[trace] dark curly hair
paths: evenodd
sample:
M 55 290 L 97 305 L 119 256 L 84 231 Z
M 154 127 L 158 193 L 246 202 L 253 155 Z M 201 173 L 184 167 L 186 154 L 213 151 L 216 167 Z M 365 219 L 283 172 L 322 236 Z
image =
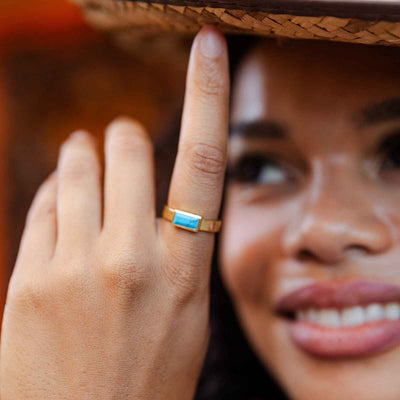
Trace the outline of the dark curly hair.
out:
M 231 301 L 222 282 L 217 262 L 219 241 L 217 237 L 213 261 L 213 266 L 211 282 L 211 338 L 208 352 L 197 391 L 196 400 L 232 400 L 236 399 L 245 400 L 283 400 L 287 398 L 277 384 L 265 369 L 250 347 L 240 327 Z

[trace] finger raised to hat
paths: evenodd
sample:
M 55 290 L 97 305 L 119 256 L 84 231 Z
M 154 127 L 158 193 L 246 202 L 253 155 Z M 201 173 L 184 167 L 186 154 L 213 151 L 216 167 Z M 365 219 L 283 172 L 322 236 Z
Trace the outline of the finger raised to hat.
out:
M 217 220 L 220 209 L 227 159 L 229 104 L 229 77 L 228 54 L 225 38 L 215 27 L 207 26 L 200 31 L 193 44 L 188 69 L 184 106 L 178 152 L 173 172 L 168 199 L 169 207 L 200 215 L 207 219 Z M 182 261 L 185 265 L 176 264 L 176 268 L 190 268 L 190 266 L 208 269 L 212 255 L 215 234 L 207 232 L 191 232 L 176 227 L 170 222 L 162 220 L 161 224 L 162 240 L 167 250 Z

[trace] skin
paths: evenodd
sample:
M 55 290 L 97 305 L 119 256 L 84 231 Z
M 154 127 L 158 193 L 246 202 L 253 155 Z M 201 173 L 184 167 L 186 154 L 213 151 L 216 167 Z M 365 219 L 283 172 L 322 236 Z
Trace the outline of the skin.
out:
M 396 165 L 389 167 L 385 160 L 393 156 L 377 149 L 386 133 L 400 133 L 400 112 L 387 119 L 372 109 L 369 119 L 361 116 L 374 105 L 400 96 L 399 50 L 355 45 L 293 42 L 282 46 L 263 41 L 243 62 L 236 77 L 233 92 L 232 126 L 252 122 L 269 120 L 285 127 L 285 138 L 264 138 L 256 128 L 259 137 L 247 137 L 242 129 L 242 134 L 232 135 L 229 145 L 229 167 L 232 171 L 240 158 L 251 151 L 273 156 L 277 163 L 274 181 L 265 174 L 250 182 L 239 181 L 234 173 L 228 182 L 223 217 L 224 224 L 220 249 L 220 265 L 223 276 L 248 339 L 265 366 L 278 380 L 292 400 L 337 400 L 341 399 L 394 400 L 400 397 L 398 374 L 400 362 L 400 345 L 371 356 L 338 359 L 318 358 L 299 349 L 290 339 L 284 319 L 275 312 L 276 303 L 283 295 L 313 282 L 362 279 L 400 284 L 400 168 Z M 264 168 L 272 168 L 266 162 Z
M 215 235 L 205 232 L 195 233 L 180 229 L 164 219 L 156 218 L 153 149 L 149 135 L 139 123 L 124 118 L 113 122 L 106 131 L 104 184 L 95 142 L 88 133 L 80 131 L 73 134 L 62 147 L 56 172 L 40 188 L 29 211 L 16 265 L 10 282 L 2 327 L 0 369 L 1 400 L 30 399 L 172 399 L 181 400 L 193 398 L 208 343 L 209 333 L 209 278 Z M 179 147 L 167 202 L 171 207 L 194 212 L 215 220 L 219 214 L 227 157 L 229 93 L 229 73 L 226 43 L 222 34 L 212 27 L 205 27 L 198 35 L 193 45 L 189 66 Z
M 214 235 L 205 232 L 193 233 L 179 229 L 155 215 L 152 144 L 144 128 L 134 120 L 118 119 L 106 131 L 104 185 L 95 142 L 87 132 L 76 132 L 62 147 L 56 172 L 40 187 L 28 215 L 20 250 L 9 288 L 2 328 L 0 366 L 1 400 L 58 398 L 67 399 L 192 399 L 207 348 L 210 263 L 214 245 Z M 400 284 L 398 268 L 400 178 L 396 169 L 381 169 L 382 156 L 375 148 L 386 131 L 399 127 L 399 119 L 361 125 L 355 115 L 367 107 L 398 95 L 400 84 L 393 50 L 314 44 L 309 47 L 299 42 L 280 48 L 269 45 L 258 49 L 245 62 L 235 83 L 232 124 L 268 118 L 287 126 L 285 140 L 231 138 L 229 153 L 230 168 L 244 150 L 252 146 L 274 154 L 282 167 L 274 170 L 275 183 L 257 186 L 228 181 L 220 255 L 221 271 L 251 345 L 293 400 L 333 399 L 398 400 L 400 391 L 397 375 L 400 354 L 398 346 L 371 358 L 334 361 L 313 358 L 296 348 L 287 335 L 283 320 L 273 312 L 277 299 L 305 283 L 333 279 L 366 278 Z M 167 204 L 214 219 L 218 218 L 228 154 L 228 116 L 229 82 L 226 45 L 222 35 L 212 28 L 203 29 L 195 41 L 190 60 L 180 142 Z

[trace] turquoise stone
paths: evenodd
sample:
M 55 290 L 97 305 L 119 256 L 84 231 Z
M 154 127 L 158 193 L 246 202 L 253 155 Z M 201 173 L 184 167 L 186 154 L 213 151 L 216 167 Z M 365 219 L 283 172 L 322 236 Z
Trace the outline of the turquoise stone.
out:
M 200 220 L 200 217 L 193 216 L 181 213 L 182 212 L 176 211 L 175 214 L 174 218 L 173 223 L 174 224 L 183 228 L 191 229 L 196 231 Z

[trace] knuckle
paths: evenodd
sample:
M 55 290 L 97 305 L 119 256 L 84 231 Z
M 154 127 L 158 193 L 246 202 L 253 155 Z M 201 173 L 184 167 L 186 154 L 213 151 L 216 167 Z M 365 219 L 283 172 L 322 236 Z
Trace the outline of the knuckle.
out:
M 199 142 L 188 147 L 187 154 L 190 164 L 194 170 L 207 175 L 215 176 L 215 175 L 219 176 L 223 174 L 225 170 L 226 166 L 227 158 L 226 151 L 215 145 L 204 143 Z
M 219 66 L 215 61 L 207 59 L 202 59 L 199 63 L 199 68 L 194 80 L 195 85 L 195 89 L 199 91 L 201 95 L 205 95 L 208 97 L 219 97 L 228 93 L 228 86 L 225 78 Z
M 144 263 L 140 263 L 131 256 L 125 253 L 115 254 L 106 261 L 101 264 L 100 271 L 101 279 L 107 288 L 112 291 L 126 290 L 131 291 L 139 291 L 143 289 L 148 279 L 148 269 Z
M 22 312 L 32 310 L 36 310 L 44 308 L 48 304 L 49 298 L 48 291 L 44 287 L 44 286 L 38 283 L 33 280 L 24 279 L 16 281 L 10 283 L 8 291 L 7 300 L 8 305 L 17 310 Z

